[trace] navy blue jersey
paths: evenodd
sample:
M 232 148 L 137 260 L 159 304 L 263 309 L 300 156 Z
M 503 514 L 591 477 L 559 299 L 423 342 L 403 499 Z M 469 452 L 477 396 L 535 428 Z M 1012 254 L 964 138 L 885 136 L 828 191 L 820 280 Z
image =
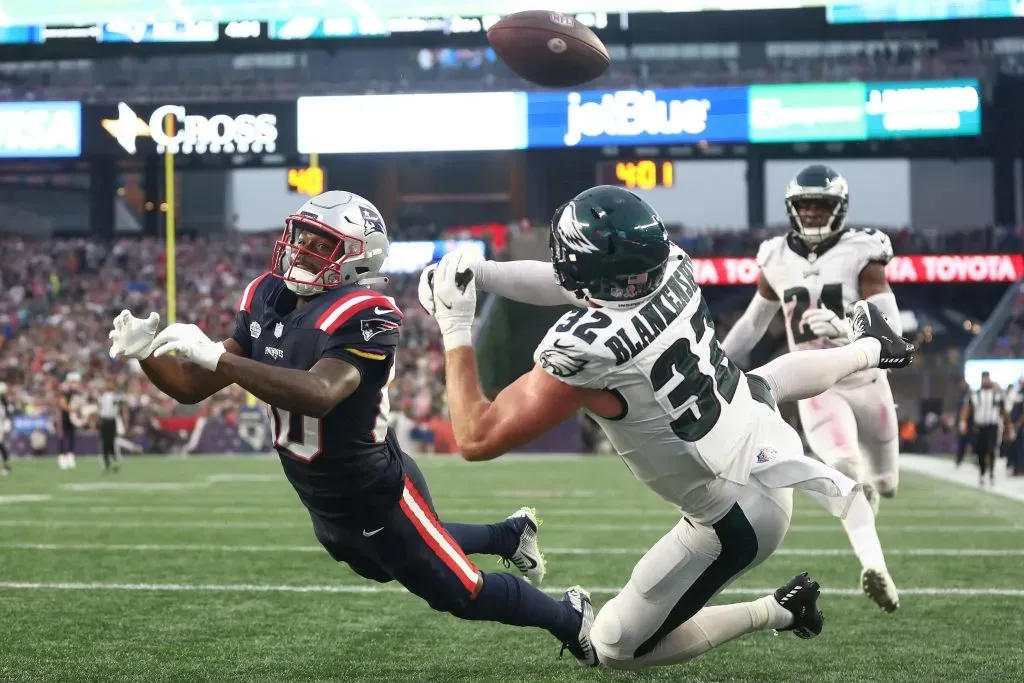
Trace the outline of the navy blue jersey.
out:
M 401 496 L 404 476 L 399 447 L 388 433 L 388 384 L 392 380 L 402 315 L 392 299 L 359 285 L 340 286 L 310 299 L 300 309 L 295 307 L 298 299 L 281 280 L 266 273 L 249 284 L 239 302 L 233 338 L 249 357 L 261 363 L 307 371 L 323 358 L 337 358 L 356 367 L 361 377 L 358 388 L 322 419 L 290 413 L 275 406 L 268 407 L 274 443 L 285 472 L 305 506 L 325 517 L 348 516 L 378 504 L 392 504 Z

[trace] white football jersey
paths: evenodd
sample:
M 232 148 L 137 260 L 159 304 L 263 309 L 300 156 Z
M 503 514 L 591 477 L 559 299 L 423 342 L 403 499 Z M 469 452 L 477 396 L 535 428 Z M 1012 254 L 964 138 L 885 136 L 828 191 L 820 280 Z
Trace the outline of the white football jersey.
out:
M 745 485 L 759 444 L 766 437 L 765 422 L 791 432 L 776 410 L 766 383 L 759 378 L 746 376 L 725 355 L 715 335 L 713 319 L 693 275 L 692 261 L 679 249 L 672 250 L 683 258 L 670 262 L 662 285 L 643 303 L 624 311 L 605 307 L 573 310 L 562 317 L 549 331 L 536 350 L 534 360 L 552 376 L 570 385 L 613 392 L 623 401 L 624 416 L 613 420 L 592 415 L 635 476 L 660 496 L 693 514 L 715 503 L 715 479 Z
M 887 264 L 893 257 L 891 242 L 885 233 L 871 229 L 847 228 L 841 234 L 838 240 L 822 252 L 813 253 L 792 233 L 772 238 L 761 243 L 756 257 L 761 273 L 781 301 L 786 323 L 787 337 L 790 350 L 833 347 L 838 344 L 828 339 L 815 337 L 809 328 L 801 325 L 800 321 L 805 311 L 812 307 L 825 306 L 842 318 L 849 305 L 860 299 L 859 282 L 861 271 L 872 262 Z

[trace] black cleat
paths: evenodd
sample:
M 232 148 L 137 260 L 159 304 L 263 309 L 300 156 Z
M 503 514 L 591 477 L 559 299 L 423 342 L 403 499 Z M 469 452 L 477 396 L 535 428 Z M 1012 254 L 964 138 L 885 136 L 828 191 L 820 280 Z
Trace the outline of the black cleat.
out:
M 896 334 L 877 307 L 872 303 L 862 300 L 856 302 L 850 315 L 851 326 L 853 331 L 853 340 L 864 338 L 873 338 L 878 340 L 881 345 L 879 368 L 884 369 L 907 367 L 912 361 L 915 351 L 914 345 Z
M 820 594 L 820 586 L 816 581 L 812 581 L 806 571 L 794 577 L 786 584 L 775 591 L 774 596 L 779 605 L 792 613 L 794 618 L 793 623 L 788 627 L 776 631 L 793 631 L 799 638 L 810 639 L 820 634 L 823 628 L 824 617 L 821 611 L 817 609 L 816 601 Z

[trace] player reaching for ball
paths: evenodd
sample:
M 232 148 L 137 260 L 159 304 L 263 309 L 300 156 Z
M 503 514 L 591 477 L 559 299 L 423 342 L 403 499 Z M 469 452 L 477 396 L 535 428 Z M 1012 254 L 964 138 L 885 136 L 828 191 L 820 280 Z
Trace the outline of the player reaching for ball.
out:
M 591 602 L 584 593 L 584 629 L 593 653 L 581 662 L 633 669 L 684 662 L 742 635 L 761 629 L 791 630 L 804 639 L 820 634 L 824 620 L 816 605 L 820 587 L 805 573 L 798 574 L 772 594 L 750 602 L 705 606 L 719 591 L 770 556 L 780 544 L 790 524 L 793 487 L 802 488 L 834 514 L 842 517 L 859 495 L 859 483 L 804 454 L 798 434 L 781 418 L 776 404 L 816 395 L 851 373 L 877 366 L 900 367 L 910 362 L 914 348 L 896 335 L 871 303 L 858 302 L 854 318 L 857 340 L 838 348 L 789 354 L 745 375 L 727 358 L 715 337 L 713 319 L 694 277 L 691 259 L 669 240 L 666 228 L 650 205 L 622 187 L 600 186 L 585 191 L 557 209 L 551 221 L 551 262 L 478 263 L 465 253 L 451 253 L 421 274 L 419 299 L 440 325 L 445 348 L 448 399 L 456 442 L 465 460 L 491 460 L 540 436 L 582 409 L 595 419 L 635 476 L 681 511 L 684 517 L 640 559 L 624 589 L 603 607 L 590 626 Z M 478 283 L 485 289 L 528 303 L 551 305 L 572 301 L 581 306 L 561 317 L 536 349 L 534 367 L 488 402 L 480 388 L 471 337 Z
M 158 333 L 159 314 L 141 320 L 125 310 L 113 321 L 111 356 L 138 359 L 146 375 L 162 392 L 184 404 L 196 404 L 234 382 L 265 402 L 273 425 L 274 441 L 284 472 L 310 516 L 316 537 L 334 559 L 348 564 L 357 574 L 377 582 L 396 581 L 435 609 L 466 619 L 545 628 L 577 657 L 587 657 L 583 644 L 584 607 L 581 591 L 572 587 L 558 602 L 516 575 L 482 572 L 467 556 L 476 553 L 498 555 L 538 584 L 546 571 L 537 543 L 537 520 L 528 507 L 493 525 L 439 522 L 423 475 L 388 426 L 388 387 L 395 375 L 395 359 L 403 316 L 393 300 L 370 289 L 388 255 L 389 243 L 385 225 L 374 204 L 349 192 L 331 191 L 313 198 L 287 219 L 283 235 L 276 244 L 269 271 L 248 284 L 237 303 L 235 334 L 222 342 L 213 342 L 195 325 L 173 324 Z

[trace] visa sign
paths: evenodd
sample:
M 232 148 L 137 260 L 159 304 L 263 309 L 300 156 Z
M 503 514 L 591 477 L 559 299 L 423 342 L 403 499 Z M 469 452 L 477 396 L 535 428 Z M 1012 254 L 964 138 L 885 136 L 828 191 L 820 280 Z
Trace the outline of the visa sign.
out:
M 652 90 L 588 91 L 528 93 L 528 147 L 560 147 L 741 141 L 747 138 L 747 89 L 743 87 Z
M 81 104 L 77 102 L 0 102 L 0 158 L 75 158 L 81 155 Z

